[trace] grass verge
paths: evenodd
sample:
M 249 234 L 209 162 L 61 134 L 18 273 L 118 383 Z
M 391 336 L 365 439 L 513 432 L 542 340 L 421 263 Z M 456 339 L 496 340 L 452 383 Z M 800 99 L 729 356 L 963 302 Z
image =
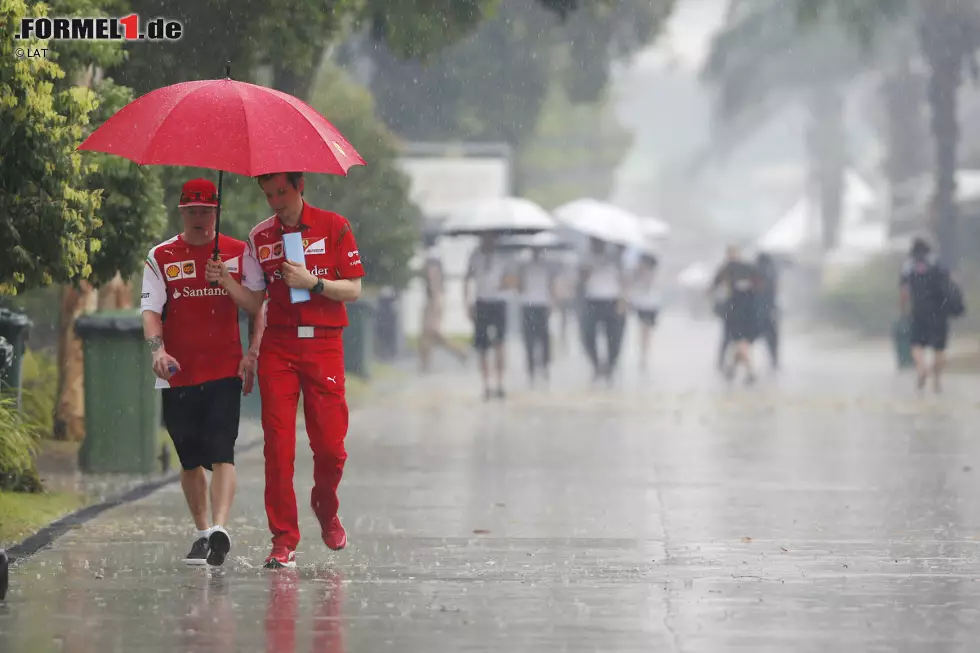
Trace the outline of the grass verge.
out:
M 51 523 L 82 507 L 85 501 L 83 496 L 75 493 L 17 493 L 0 491 L 0 546 L 7 547 L 17 543 Z

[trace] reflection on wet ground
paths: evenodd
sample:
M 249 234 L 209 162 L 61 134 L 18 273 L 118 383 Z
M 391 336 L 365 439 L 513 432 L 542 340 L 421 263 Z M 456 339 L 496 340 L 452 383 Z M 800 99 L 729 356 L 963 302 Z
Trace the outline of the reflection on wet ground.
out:
M 320 545 L 311 511 L 302 509 L 299 569 L 270 572 L 259 567 L 269 544 L 262 503 L 261 451 L 239 459 L 240 490 L 232 526 L 233 555 L 222 571 L 186 569 L 179 562 L 190 540 L 180 489 L 173 485 L 135 504 L 114 508 L 15 569 L 9 602 L 0 608 L 0 652 L 210 651 L 662 651 L 972 651 L 980 617 L 980 574 L 975 536 L 980 525 L 980 445 L 973 425 L 980 407 L 970 379 L 951 379 L 943 397 L 917 397 L 910 378 L 896 376 L 888 350 L 828 350 L 803 339 L 789 344 L 784 371 L 753 388 L 727 385 L 711 374 L 716 334 L 714 326 L 675 319 L 666 319 L 657 336 L 657 362 L 644 380 L 626 366 L 618 388 L 589 391 L 585 367 L 576 353 L 560 360 L 551 389 L 524 391 L 516 350 L 509 399 L 483 404 L 476 378 L 457 370 L 418 380 L 354 415 L 341 510 L 352 540 L 348 550 L 333 554 Z M 296 477 L 301 503 L 312 481 L 309 448 L 300 440 Z

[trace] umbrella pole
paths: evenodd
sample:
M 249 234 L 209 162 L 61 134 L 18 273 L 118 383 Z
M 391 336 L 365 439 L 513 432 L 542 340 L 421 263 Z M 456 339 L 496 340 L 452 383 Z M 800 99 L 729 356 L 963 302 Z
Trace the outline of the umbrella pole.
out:
M 218 185 L 217 184 L 218 202 L 216 212 L 215 234 L 213 254 L 213 260 L 218 261 L 219 259 L 219 244 L 220 226 L 222 195 L 223 171 L 219 170 Z M 218 286 L 217 282 L 212 282 L 210 286 L 214 287 Z
M 220 224 L 222 197 L 223 170 L 219 170 L 218 185 L 217 184 L 218 202 L 216 212 L 215 234 L 213 256 L 213 260 L 219 261 L 219 246 Z M 231 62 L 227 60 L 225 70 L 226 74 L 226 78 L 230 78 L 230 70 Z M 213 282 L 210 285 L 215 288 L 219 283 Z

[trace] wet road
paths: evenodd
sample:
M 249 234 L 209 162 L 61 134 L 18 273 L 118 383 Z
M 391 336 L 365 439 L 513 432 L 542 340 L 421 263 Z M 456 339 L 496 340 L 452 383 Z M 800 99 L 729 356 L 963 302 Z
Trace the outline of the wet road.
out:
M 188 523 L 178 486 L 169 487 L 135 504 L 111 510 L 17 568 L 7 605 L 0 607 L 0 652 L 227 651 L 684 651 L 973 651 L 980 629 L 980 476 L 977 382 L 951 378 L 942 397 L 915 395 L 910 377 L 896 375 L 888 349 L 849 350 L 801 337 L 787 344 L 784 371 L 752 388 L 728 386 L 712 373 L 717 327 L 668 316 L 658 333 L 650 377 L 641 380 L 627 358 L 619 388 L 591 391 L 579 353 L 561 358 L 550 390 L 525 391 L 515 346 L 509 399 L 484 405 L 474 371 L 452 369 L 424 380 L 406 379 L 404 388 L 353 416 L 341 512 L 350 533 L 350 548 L 334 554 L 319 543 L 315 521 L 304 501 L 311 483 L 310 451 L 301 438 L 297 470 L 303 533 L 297 570 L 272 572 L 258 568 L 269 546 L 262 505 L 261 451 L 239 459 L 240 489 L 232 526 L 233 557 L 220 572 L 186 569 L 179 562 L 188 546 Z

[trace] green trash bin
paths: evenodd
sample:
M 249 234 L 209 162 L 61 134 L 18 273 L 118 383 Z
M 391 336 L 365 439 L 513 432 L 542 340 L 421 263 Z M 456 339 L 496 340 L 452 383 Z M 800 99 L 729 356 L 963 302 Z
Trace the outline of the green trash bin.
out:
M 19 410 L 22 399 L 22 374 L 23 360 L 28 336 L 33 323 L 24 315 L 2 307 L 0 311 L 0 337 L 3 337 L 12 348 L 13 354 L 10 365 L 5 367 L 0 362 L 0 391 L 3 395 L 13 397 Z
M 160 394 L 154 387 L 156 378 L 152 370 L 152 358 L 144 342 L 141 318 L 138 311 L 96 313 L 83 316 L 76 321 L 76 333 L 83 341 L 85 413 L 86 434 L 79 453 L 79 468 L 86 473 L 110 473 L 153 474 L 158 468 L 158 430 L 161 419 Z
M 909 320 L 905 318 L 899 318 L 892 324 L 892 337 L 895 350 L 897 366 L 899 370 L 906 369 L 914 366 L 914 361 L 911 351 L 911 325 Z
M 343 336 L 345 367 L 345 372 L 364 378 L 370 378 L 370 365 L 373 358 L 374 314 L 374 306 L 372 301 L 363 298 L 355 302 L 347 304 L 347 309 L 349 324 L 344 330 Z

